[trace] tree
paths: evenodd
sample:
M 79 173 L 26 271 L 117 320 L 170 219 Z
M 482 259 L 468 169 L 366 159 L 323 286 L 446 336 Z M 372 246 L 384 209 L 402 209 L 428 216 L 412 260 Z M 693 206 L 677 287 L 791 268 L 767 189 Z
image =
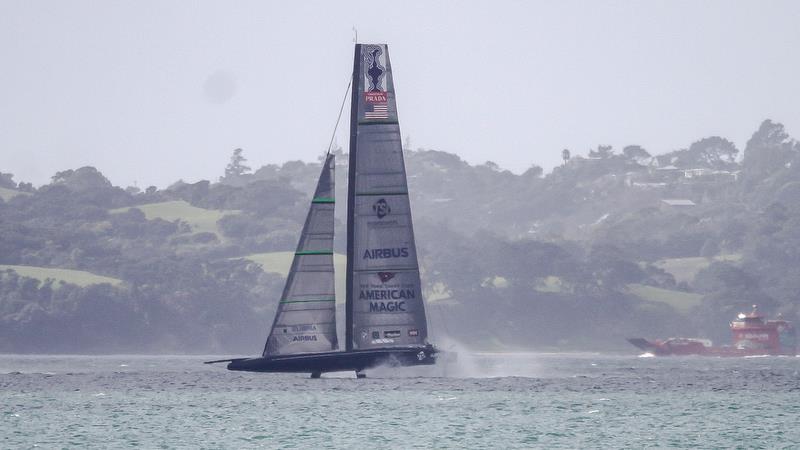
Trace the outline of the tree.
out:
M 18 190 L 31 193 L 35 190 L 31 182 L 20 182 L 18 185 Z
M 742 163 L 745 180 L 748 184 L 757 182 L 783 168 L 789 163 L 797 152 L 796 144 L 785 131 L 783 125 L 779 123 L 775 123 L 770 120 L 765 120 L 747 143 Z
M 56 174 L 51 177 L 51 183 L 53 184 L 62 183 L 64 182 L 72 176 L 74 172 L 74 170 L 70 169 L 62 171 L 56 172 Z
M 638 145 L 629 145 L 624 147 L 622 152 L 625 158 L 636 161 L 636 162 L 641 164 L 645 160 L 652 156 L 642 147 Z
M 589 150 L 589 157 L 606 159 L 613 156 L 613 151 L 612 146 L 608 145 L 598 145 L 597 150 Z
M 543 172 L 543 168 L 539 166 L 534 164 L 524 172 L 522 176 L 528 178 L 539 178 L 542 176 Z
M 60 184 L 65 186 L 71 190 L 78 192 L 85 192 L 103 190 L 111 188 L 112 184 L 105 176 L 95 168 L 90 166 L 86 166 L 75 170 L 68 170 L 57 172 L 52 178 L 52 184 Z
M 0 172 L 0 187 L 11 188 L 9 189 L 14 189 L 18 186 L 17 185 L 13 180 L 13 174 Z
M 738 167 L 736 160 L 739 151 L 732 142 L 724 138 L 717 136 L 711 136 L 692 143 L 688 149 L 681 149 L 665 154 L 656 157 L 661 165 L 673 165 L 679 168 L 686 169 L 694 169 L 703 168 L 715 170 L 732 170 Z
M 486 161 L 484 164 L 485 167 L 491 170 L 495 171 L 499 171 L 501 170 L 499 165 L 496 163 L 492 161 Z
M 706 167 L 714 169 L 730 169 L 736 162 L 736 157 L 739 151 L 732 142 L 724 138 L 717 136 L 712 136 L 700 140 L 693 143 L 689 148 L 687 154 L 690 158 L 690 162 L 700 167 Z
M 230 161 L 225 170 L 225 178 L 232 177 L 238 177 L 246 173 L 252 171 L 250 167 L 244 164 L 248 160 L 242 155 L 243 151 L 241 148 L 236 148 L 233 152 Z

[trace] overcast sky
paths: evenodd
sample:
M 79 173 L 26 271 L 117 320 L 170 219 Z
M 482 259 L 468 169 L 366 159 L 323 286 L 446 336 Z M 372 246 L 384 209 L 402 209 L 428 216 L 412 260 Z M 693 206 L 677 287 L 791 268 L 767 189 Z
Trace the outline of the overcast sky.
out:
M 117 184 L 163 187 L 176 180 L 218 179 L 235 147 L 242 147 L 252 167 L 294 159 L 313 161 L 325 151 L 352 67 L 353 25 L 361 42 L 388 42 L 394 71 L 401 130 L 413 146 L 454 152 L 473 164 L 491 160 L 518 173 L 535 163 L 548 169 L 558 163 L 563 147 L 581 155 L 599 144 L 640 144 L 655 154 L 683 147 L 704 136 L 721 135 L 734 141 L 740 149 L 765 117 L 784 123 L 789 133 L 800 137 L 800 1 L 541 2 L 421 2 L 109 1 L 0 1 L 0 171 L 14 173 L 16 180 L 45 184 L 56 171 L 91 164 Z M 345 113 L 337 142 L 346 147 L 348 123 Z

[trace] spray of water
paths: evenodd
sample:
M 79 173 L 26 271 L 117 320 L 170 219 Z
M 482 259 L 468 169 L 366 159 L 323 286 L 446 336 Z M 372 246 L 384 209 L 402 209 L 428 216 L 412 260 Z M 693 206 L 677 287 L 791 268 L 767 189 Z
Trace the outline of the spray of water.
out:
M 458 378 L 491 378 L 514 377 L 540 377 L 540 366 L 535 353 L 496 352 L 490 353 L 476 351 L 454 339 L 446 336 L 438 336 L 437 343 L 442 352 L 436 366 L 439 376 Z
M 481 352 L 474 350 L 454 339 L 442 335 L 436 337 L 436 343 L 440 353 L 437 358 L 437 364 L 432 366 L 415 366 L 399 368 L 390 362 L 367 370 L 368 378 L 404 378 L 427 377 L 462 378 L 542 377 L 542 368 L 537 354 L 525 352 Z M 354 378 L 354 372 L 325 373 L 324 378 Z

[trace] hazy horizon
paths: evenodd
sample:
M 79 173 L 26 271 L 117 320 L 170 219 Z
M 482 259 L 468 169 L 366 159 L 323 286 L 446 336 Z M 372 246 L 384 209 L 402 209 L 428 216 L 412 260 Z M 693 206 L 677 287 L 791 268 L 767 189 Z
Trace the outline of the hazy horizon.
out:
M 44 184 L 58 170 L 94 165 L 116 184 L 163 187 L 179 179 L 190 181 L 219 178 L 234 148 L 242 147 L 251 167 L 297 159 L 313 161 L 325 151 L 352 66 L 353 25 L 361 42 L 388 42 L 394 70 L 402 132 L 413 146 L 453 152 L 474 165 L 489 160 L 518 173 L 536 163 L 548 170 L 559 163 L 561 148 L 580 155 L 602 143 L 620 147 L 638 143 L 654 154 L 682 148 L 705 136 L 719 135 L 734 141 L 739 150 L 766 117 L 785 124 L 789 134 L 800 134 L 798 65 L 793 55 L 800 43 L 795 24 L 800 4 L 791 2 L 601 2 L 412 3 L 377 7 L 370 2 L 280 4 L 203 2 L 192 8 L 178 2 L 37 2 L 7 1 L 0 4 L 0 55 L 6 63 L 0 77 L 0 171 L 13 173 L 16 180 Z M 348 114 L 344 114 L 337 141 L 347 145 Z

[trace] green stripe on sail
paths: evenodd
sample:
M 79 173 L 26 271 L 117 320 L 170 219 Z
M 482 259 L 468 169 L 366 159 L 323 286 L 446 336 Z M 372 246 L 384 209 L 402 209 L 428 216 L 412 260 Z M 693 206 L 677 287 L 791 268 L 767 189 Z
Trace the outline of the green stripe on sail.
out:
M 376 193 L 357 193 L 354 195 L 361 196 L 379 196 L 400 195 L 408 195 L 408 192 L 380 192 Z
M 322 251 L 301 251 L 295 252 L 295 255 L 301 256 L 306 255 L 333 255 L 333 251 L 329 250 L 324 250 Z
M 335 199 L 330 197 L 315 197 L 312 201 L 312 203 L 335 203 Z
M 281 304 L 292 303 L 299 303 L 320 302 L 335 302 L 335 298 L 333 297 L 328 297 L 324 298 L 317 299 L 297 300 L 283 300 L 280 302 Z

